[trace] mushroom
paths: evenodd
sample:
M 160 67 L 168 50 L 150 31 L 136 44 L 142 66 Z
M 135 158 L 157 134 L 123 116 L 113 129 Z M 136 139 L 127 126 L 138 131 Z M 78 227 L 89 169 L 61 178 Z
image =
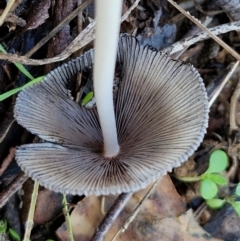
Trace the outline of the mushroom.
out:
M 187 160 L 199 145 L 202 140 L 206 130 L 208 119 L 208 100 L 202 78 L 193 66 L 172 60 L 166 55 L 147 46 L 141 46 L 135 38 L 127 35 L 122 35 L 119 40 L 117 58 L 117 69 L 122 74 L 114 102 L 118 140 L 120 149 L 116 156 L 109 156 L 104 153 L 104 144 L 98 114 L 95 108 L 89 110 L 73 101 L 69 95 L 68 87 L 74 74 L 83 71 L 91 71 L 93 63 L 93 50 L 87 52 L 80 57 L 65 64 L 49 73 L 43 81 L 24 90 L 18 96 L 14 110 L 16 121 L 32 133 L 42 138 L 45 142 L 20 146 L 16 152 L 16 159 L 21 168 L 31 177 L 42 185 L 54 191 L 71 194 L 86 195 L 92 194 L 99 195 L 116 194 L 139 190 Z

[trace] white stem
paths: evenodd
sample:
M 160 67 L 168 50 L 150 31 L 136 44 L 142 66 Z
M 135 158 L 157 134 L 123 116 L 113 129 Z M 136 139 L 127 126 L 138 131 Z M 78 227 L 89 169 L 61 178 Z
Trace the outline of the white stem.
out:
M 117 50 L 121 16 L 122 4 L 122 0 L 95 0 L 96 8 L 96 35 L 94 57 L 94 90 L 97 108 L 104 141 L 104 156 L 108 157 L 112 157 L 118 154 L 119 150 L 114 110 L 113 101 L 113 83 Z

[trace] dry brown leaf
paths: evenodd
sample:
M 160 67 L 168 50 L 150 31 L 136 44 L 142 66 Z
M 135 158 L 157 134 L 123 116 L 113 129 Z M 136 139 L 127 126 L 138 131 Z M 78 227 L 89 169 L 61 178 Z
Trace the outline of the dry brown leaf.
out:
M 123 241 L 127 240 L 136 241 L 171 241 L 175 240 L 190 241 L 220 241 L 220 239 L 216 239 L 214 238 L 202 229 L 195 219 L 191 210 L 190 210 L 185 213 L 185 204 L 177 192 L 169 176 L 167 174 L 159 181 L 149 198 L 144 202 L 139 212 L 124 232 L 120 233 L 113 241 Z M 101 208 L 103 197 L 90 196 L 78 203 L 78 204 L 71 214 L 71 219 L 75 241 L 89 241 L 97 227 L 104 216 L 102 209 L 109 209 L 114 201 L 115 197 L 105 197 L 104 208 L 102 206 Z M 125 222 L 132 213 L 135 208 L 147 192 L 151 186 L 150 184 L 148 187 L 135 193 L 112 226 L 103 241 L 111 241 L 116 233 L 121 229 Z M 57 234 L 60 240 L 70 240 L 64 223 L 57 231 Z
M 185 204 L 177 192 L 169 176 L 167 175 L 160 179 L 160 180 L 150 196 L 144 203 L 141 209 L 125 233 L 120 235 L 116 240 L 135 240 L 129 237 L 129 235 L 140 235 L 137 240 L 153 240 L 151 239 L 147 239 L 143 236 L 148 232 L 152 233 L 151 235 L 156 235 L 149 230 L 153 227 L 156 220 L 161 220 L 166 217 L 176 217 L 185 212 Z M 98 226 L 104 215 L 101 209 L 102 197 L 89 196 L 79 203 L 73 211 L 71 215 L 71 219 L 75 241 L 85 241 L 89 240 Z M 132 197 L 113 225 L 105 238 L 105 241 L 111 240 L 124 223 L 147 192 L 152 184 L 151 184 L 146 188 L 135 193 L 134 193 Z M 64 224 L 57 231 L 58 237 L 62 240 L 68 240 L 68 234 Z M 104 210 L 108 210 L 114 201 L 114 197 L 106 196 L 105 201 Z M 144 226 L 148 229 L 143 230 Z
M 101 211 L 101 197 L 91 196 L 89 196 L 85 198 L 80 202 L 78 204 L 71 214 L 71 222 L 74 235 L 74 240 L 77 241 L 79 240 L 84 241 L 88 241 L 93 234 L 95 230 L 104 216 L 104 215 Z M 66 240 L 64 241 L 70 240 L 68 232 L 66 227 L 66 223 L 65 223 L 56 231 L 57 235 L 60 239 L 61 240 Z
M 35 1 L 33 7 L 33 8 L 28 17 L 26 21 L 27 23 L 24 29 L 24 31 L 37 28 L 39 26 L 43 23 L 44 23 L 47 18 L 49 17 L 48 10 L 50 6 L 51 2 L 50 0 L 41 0 L 39 1 Z
M 49 221 L 55 217 L 62 209 L 62 194 L 53 192 L 49 190 L 45 189 L 41 191 L 40 191 L 38 195 L 37 202 L 34 215 L 34 223 L 37 224 L 43 224 Z
M 202 229 L 198 223 L 194 218 L 192 210 L 188 210 L 187 212 L 176 218 L 175 217 L 171 218 L 165 218 L 161 220 L 156 220 L 158 221 L 154 222 L 154 226 L 158 232 L 158 236 L 156 236 L 156 239 L 152 239 L 150 240 L 167 241 L 179 240 L 188 241 L 221 241 L 221 239 L 217 239 L 212 237 L 212 236 Z

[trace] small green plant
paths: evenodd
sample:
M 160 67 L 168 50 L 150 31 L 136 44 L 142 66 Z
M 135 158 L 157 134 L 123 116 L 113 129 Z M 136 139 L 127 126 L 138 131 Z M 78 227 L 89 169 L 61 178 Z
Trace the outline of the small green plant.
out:
M 218 185 L 227 185 L 228 182 L 226 178 L 219 173 L 223 172 L 227 167 L 228 165 L 228 157 L 226 153 L 224 151 L 220 150 L 216 150 L 210 155 L 209 165 L 208 169 L 202 174 L 200 176 L 194 177 L 187 177 L 179 178 L 180 180 L 188 182 L 200 181 L 200 193 L 202 197 L 206 200 L 212 199 L 213 198 L 217 195 L 218 191 Z
M 239 182 L 236 188 L 235 192 L 232 196 L 228 196 L 223 199 L 217 198 L 210 199 L 206 201 L 206 203 L 210 208 L 217 209 L 221 208 L 221 207 L 227 203 L 231 205 L 233 205 L 232 206 L 238 215 L 239 217 L 240 215 L 240 201 L 236 200 L 240 198 L 240 184 Z
M 94 95 L 93 92 L 88 92 L 90 93 L 87 93 L 85 97 L 84 97 L 82 101 L 82 105 L 85 105 L 91 101 Z

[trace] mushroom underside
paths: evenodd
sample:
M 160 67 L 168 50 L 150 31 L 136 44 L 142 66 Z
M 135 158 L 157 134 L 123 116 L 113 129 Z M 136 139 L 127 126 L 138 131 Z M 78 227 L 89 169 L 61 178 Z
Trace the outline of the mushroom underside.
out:
M 73 101 L 69 95 L 68 86 L 72 76 L 79 72 L 84 71 L 93 65 L 93 54 L 92 50 L 49 73 L 42 82 L 26 89 L 19 94 L 14 110 L 17 121 L 28 130 L 41 138 L 46 142 L 20 146 L 16 153 L 16 159 L 21 168 L 31 177 L 42 185 L 54 191 L 73 194 L 98 195 L 117 194 L 123 192 L 135 191 L 144 187 L 150 182 L 155 180 L 182 163 L 192 154 L 202 141 L 208 123 L 208 103 L 205 88 L 202 80 L 195 68 L 188 64 L 172 60 L 166 55 L 147 47 L 140 46 L 136 39 L 127 35 L 122 35 L 119 40 L 117 62 L 121 69 L 121 78 L 116 95 L 114 99 L 116 121 L 120 151 L 116 157 L 110 158 L 104 157 L 102 150 L 103 144 L 102 135 L 96 109 L 89 110 Z

